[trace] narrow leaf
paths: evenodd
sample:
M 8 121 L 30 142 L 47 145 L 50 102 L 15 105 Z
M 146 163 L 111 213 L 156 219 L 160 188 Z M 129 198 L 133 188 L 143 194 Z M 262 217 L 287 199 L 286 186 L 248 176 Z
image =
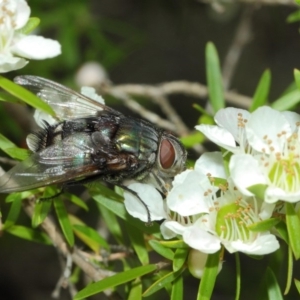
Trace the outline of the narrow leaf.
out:
M 172 286 L 171 299 L 172 300 L 183 300 L 183 276 L 178 276 L 174 281 Z
M 131 245 L 134 249 L 142 265 L 150 264 L 149 263 L 149 257 L 148 252 L 146 248 L 144 237 L 143 233 L 142 232 L 135 229 L 135 227 L 128 223 L 126 223 L 127 232 L 129 236 L 131 243 Z
M 22 204 L 22 200 L 20 196 L 20 194 L 16 194 L 16 197 L 12 203 L 7 217 L 2 228 L 2 230 L 6 230 L 11 226 L 15 224 L 19 216 L 21 209 Z
M 281 238 L 285 241 L 288 246 L 289 244 L 289 240 L 287 228 L 286 223 L 282 221 L 279 222 L 279 223 L 275 225 L 275 227 L 279 234 Z
M 71 247 L 74 245 L 74 236 L 69 218 L 64 204 L 62 200 L 58 197 L 54 199 L 54 205 L 59 222 L 62 230 L 67 241 Z
M 267 219 L 260 222 L 254 223 L 246 227 L 251 231 L 256 232 L 262 232 L 271 230 L 274 226 L 280 222 L 280 220 L 275 218 L 269 218 L 271 219 Z
M 45 219 L 47 216 L 51 207 L 52 201 L 48 200 L 44 200 L 46 201 L 40 201 L 36 202 L 32 219 L 32 226 L 35 227 L 39 226 Z
M 156 265 L 152 264 L 151 265 L 143 266 L 132 269 L 112 276 L 91 284 L 86 287 L 80 291 L 75 295 L 74 300 L 80 300 L 98 293 L 110 288 L 117 286 L 121 284 L 125 283 L 152 272 L 156 270 Z
M 173 260 L 174 256 L 174 252 L 170 249 L 169 248 L 165 248 L 159 241 L 154 240 L 150 240 L 149 243 L 152 248 L 158 253 L 162 256 L 170 260 Z
M 287 278 L 286 287 L 284 293 L 285 295 L 288 294 L 289 291 L 291 287 L 293 274 L 293 255 L 291 247 L 288 247 L 288 256 L 287 273 Z
M 185 263 L 188 255 L 189 253 L 189 248 L 177 248 L 175 252 L 173 262 L 173 271 L 175 272 L 182 268 L 182 267 Z
M 79 207 L 85 210 L 86 211 L 88 211 L 88 207 L 85 202 L 75 195 L 73 194 L 68 194 L 70 193 L 66 194 L 65 193 L 65 197 L 73 203 Z
M 271 83 L 271 74 L 270 70 L 265 70 L 261 77 L 253 97 L 253 101 L 249 111 L 252 112 L 258 108 L 259 107 L 265 105 L 268 99 L 269 92 Z
M 25 25 L 25 26 L 18 30 L 18 33 L 21 33 L 27 35 L 31 32 L 39 25 L 40 21 L 40 19 L 36 17 L 33 17 L 29 18 L 29 19 Z
M 142 299 L 142 283 L 140 279 L 138 278 L 132 283 L 131 287 L 127 300 L 135 300 Z
M 167 285 L 174 281 L 177 277 L 181 275 L 181 272 L 170 272 L 155 282 L 143 293 L 143 297 L 147 297 L 151 295 L 159 290 L 163 288 Z
M 299 91 L 300 89 L 300 71 L 296 69 L 294 69 L 294 76 L 296 85 L 298 89 Z
M 286 221 L 288 232 L 289 239 L 291 248 L 292 248 L 294 256 L 295 256 L 296 260 L 298 260 L 300 256 L 300 240 L 298 234 L 299 236 L 300 228 L 300 220 L 296 212 L 295 211 L 293 204 L 285 202 L 286 214 Z
M 29 153 L 28 150 L 16 147 L 14 143 L 11 142 L 11 141 L 1 134 L 0 135 L 0 149 L 11 157 L 15 159 L 19 159 L 22 160 L 28 157 Z
M 297 289 L 299 296 L 300 294 L 300 281 L 296 279 L 294 279 L 294 282 Z
M 292 23 L 300 21 L 300 10 L 296 10 L 296 11 L 290 14 L 289 15 L 287 18 L 287 22 L 290 23 Z
M 210 101 L 212 106 L 215 114 L 220 109 L 225 107 L 225 104 L 223 92 L 223 85 L 221 72 L 218 54 L 216 49 L 213 43 L 209 42 L 206 46 L 206 53 L 205 51 L 206 59 L 206 75 L 209 95 Z
M 220 251 L 217 252 L 213 254 L 209 254 L 207 260 L 204 270 L 202 278 L 200 284 L 197 297 L 197 300 L 207 300 L 211 299 L 213 290 L 215 285 L 216 277 L 217 277 L 220 259 Z
M 188 245 L 182 240 L 176 240 L 172 241 L 160 241 L 160 244 L 167 248 L 176 248 L 174 249 L 181 248 L 188 248 Z
M 35 108 L 39 109 L 51 115 L 55 115 L 54 111 L 53 110 L 50 106 L 35 95 L 24 88 L 1 76 L 0 77 L 0 87 L 7 91 L 9 93 L 16 97 Z
M 281 292 L 280 287 L 274 274 L 272 270 L 268 267 L 266 271 L 265 278 L 264 278 L 266 283 L 268 298 L 266 299 L 274 299 L 279 300 L 283 299 Z
M 300 90 L 296 89 L 298 90 L 294 90 L 282 96 L 278 99 L 274 101 L 271 105 L 271 107 L 277 110 L 282 111 L 288 110 L 299 103 L 300 101 Z
M 27 227 L 18 225 L 13 225 L 13 226 L 8 227 L 6 231 L 13 235 L 17 236 L 17 237 L 21 238 L 34 242 L 36 242 L 48 245 L 52 245 L 52 243 L 50 239 L 45 233 L 37 231 Z

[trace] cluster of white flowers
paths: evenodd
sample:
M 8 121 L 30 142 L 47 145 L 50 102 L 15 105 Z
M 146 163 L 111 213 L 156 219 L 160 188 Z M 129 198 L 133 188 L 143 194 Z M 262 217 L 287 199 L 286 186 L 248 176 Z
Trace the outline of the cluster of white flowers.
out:
M 30 8 L 25 0 L 0 0 L 0 73 L 8 72 L 14 70 L 24 67 L 28 62 L 26 59 L 40 59 L 51 58 L 60 54 L 61 52 L 61 45 L 56 41 L 39 36 L 31 35 L 26 35 L 22 33 L 22 29 L 28 22 L 30 15 Z
M 207 254 L 214 253 L 220 249 L 222 244 L 231 253 L 238 251 L 248 254 L 257 255 L 264 255 L 275 251 L 280 247 L 275 235 L 271 231 L 257 232 L 250 226 L 271 218 L 278 201 L 296 202 L 300 201 L 300 137 L 299 133 L 300 115 L 292 112 L 279 112 L 269 107 L 262 107 L 251 113 L 242 109 L 228 108 L 220 110 L 215 117 L 216 125 L 200 125 L 195 127 L 209 139 L 227 151 L 225 153 L 217 152 L 203 154 L 197 161 L 193 169 L 185 171 L 175 177 L 171 189 L 165 199 L 152 186 L 139 183 L 132 184 L 128 187 L 137 192 L 140 197 L 147 205 L 153 220 L 164 220 L 161 226 L 161 233 L 165 239 L 182 238 L 184 242 L 192 248 Z M 147 221 L 145 209 L 131 193 L 125 192 L 125 205 L 130 214 L 142 220 Z

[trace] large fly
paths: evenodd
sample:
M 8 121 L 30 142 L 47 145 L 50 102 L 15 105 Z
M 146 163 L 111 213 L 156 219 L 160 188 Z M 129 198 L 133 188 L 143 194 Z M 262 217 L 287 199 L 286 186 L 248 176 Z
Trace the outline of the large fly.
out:
M 76 184 L 84 184 L 91 181 L 100 180 L 122 187 L 136 195 L 146 208 L 149 223 L 151 218 L 148 208 L 135 192 L 131 191 L 126 185 L 133 180 L 153 184 L 159 191 L 164 192 L 174 176 L 184 170 L 186 159 L 186 152 L 179 140 L 171 133 L 155 127 L 154 125 L 147 121 L 126 116 L 94 99 L 90 98 L 52 81 L 39 77 L 27 75 L 16 77 L 15 82 L 33 92 L 52 107 L 56 115 L 55 123 L 49 122 L 46 116 L 41 113 L 40 119 L 43 119 L 43 129 L 28 136 L 27 141 L 28 147 L 33 153 L 29 158 L 19 163 L 0 178 L 0 193 L 17 192 L 57 184 L 64 188 Z

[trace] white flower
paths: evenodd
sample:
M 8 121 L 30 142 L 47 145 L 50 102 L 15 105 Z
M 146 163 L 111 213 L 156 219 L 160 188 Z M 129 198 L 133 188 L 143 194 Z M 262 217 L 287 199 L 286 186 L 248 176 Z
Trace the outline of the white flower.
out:
M 39 36 L 32 36 L 34 35 L 27 36 L 19 32 L 19 30 L 26 25 L 30 15 L 30 9 L 25 0 L 2 0 L 0 3 L 0 73 L 8 72 L 14 70 L 24 67 L 28 62 L 25 58 L 30 59 L 41 59 L 50 58 L 58 55 L 61 53 L 60 44 L 56 41 Z
M 195 126 L 196 129 L 200 131 L 209 139 L 213 142 L 227 150 L 234 153 L 244 153 L 249 150 L 245 132 L 245 126 L 250 115 L 248 111 L 242 109 L 230 108 L 226 108 L 218 111 L 214 118 L 217 126 L 213 125 L 209 125 L 203 124 Z
M 247 139 L 251 148 L 255 150 L 255 154 L 238 154 L 231 157 L 229 167 L 232 178 L 237 188 L 246 195 L 253 195 L 247 188 L 259 184 L 265 186 L 265 201 L 271 203 L 281 200 L 292 202 L 296 202 L 300 200 L 300 139 L 299 131 L 300 117 L 297 113 L 287 112 L 282 113 L 267 107 L 261 107 L 252 113 L 246 126 Z
M 216 187 L 213 183 L 215 178 L 226 178 L 221 153 L 204 153 L 196 163 L 194 170 L 188 170 L 176 176 L 173 182 L 173 187 L 164 201 L 162 197 L 152 186 L 138 183 L 129 185 L 129 189 L 135 190 L 148 207 L 151 217 L 156 220 L 165 219 L 161 226 L 161 233 L 166 240 L 180 235 L 186 244 L 195 249 L 204 253 L 214 253 L 220 249 L 223 244 L 229 252 L 239 251 L 251 254 L 266 254 L 275 251 L 279 246 L 275 236 L 267 232 L 257 233 L 249 230 L 248 226 L 259 221 L 270 218 L 275 205 L 267 204 L 258 202 L 255 197 L 246 197 L 235 189 L 231 181 L 226 185 Z M 138 200 L 131 194 L 125 191 L 124 195 L 126 207 L 129 213 L 147 222 L 146 208 L 138 204 Z

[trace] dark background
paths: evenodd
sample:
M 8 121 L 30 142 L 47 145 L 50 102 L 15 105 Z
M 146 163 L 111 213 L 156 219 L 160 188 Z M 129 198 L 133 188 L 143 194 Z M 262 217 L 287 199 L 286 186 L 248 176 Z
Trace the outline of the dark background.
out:
M 297 10 L 297 6 L 281 6 L 247 5 L 240 2 L 229 5 L 224 14 L 219 14 L 209 5 L 198 1 L 150 0 L 54 1 L 29 1 L 33 15 L 41 18 L 40 34 L 62 42 L 62 56 L 46 61 L 32 61 L 24 69 L 6 74 L 10 78 L 20 74 L 29 74 L 44 76 L 75 88 L 74 75 L 83 63 L 90 60 L 97 61 L 105 67 L 112 82 L 116 84 L 131 83 L 141 83 L 154 84 L 176 80 L 185 80 L 206 83 L 204 54 L 206 42 L 211 41 L 216 45 L 222 63 L 232 42 L 238 25 L 245 9 L 253 8 L 252 19 L 252 38 L 243 50 L 229 89 L 245 95 L 252 96 L 261 75 L 268 67 L 272 73 L 271 101 L 276 99 L 293 82 L 293 68 L 300 68 L 300 46 L 299 23 L 288 24 L 285 19 L 293 12 Z M 51 299 L 51 294 L 61 273 L 58 256 L 54 248 L 28 242 L 4 233 L 0 240 L 0 300 L 13 299 L 28 300 Z M 261 275 L 269 259 L 274 258 L 277 254 L 262 260 L 254 260 L 242 255 L 242 299 L 252 299 L 259 288 Z M 216 293 L 213 299 L 232 299 L 235 291 L 235 276 L 234 255 L 226 255 L 223 270 L 218 278 Z M 1 127 L 2 131 L 19 145 L 24 145 L 24 140 L 31 126 L 21 126 L 17 119 L 13 121 L 6 105 L 0 109 Z M 172 102 L 191 129 L 196 124 L 199 114 L 191 107 L 195 100 L 183 97 L 173 97 Z M 186 299 L 195 299 L 199 281 L 188 276 L 186 280 L 185 289 Z M 92 224 L 96 218 L 92 213 L 82 216 Z M 20 219 L 20 223 L 30 226 L 30 220 L 23 214 Z M 286 270 L 282 268 L 280 282 L 284 288 Z M 1 207 L 5 219 L 8 206 L 1 201 Z M 60 299 L 70 299 L 69 293 L 64 292 Z M 285 299 L 296 299 L 292 293 Z M 160 299 L 167 299 L 166 294 L 162 293 Z M 205 98 L 198 103 L 205 106 Z

